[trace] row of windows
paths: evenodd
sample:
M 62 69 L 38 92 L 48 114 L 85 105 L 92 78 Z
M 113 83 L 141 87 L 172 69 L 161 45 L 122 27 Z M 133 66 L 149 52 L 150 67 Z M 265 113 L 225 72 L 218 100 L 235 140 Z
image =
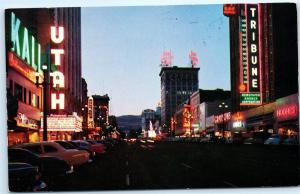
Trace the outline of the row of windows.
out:
M 13 80 L 10 80 L 10 89 L 14 88 L 13 95 L 17 97 L 18 100 L 24 103 L 32 106 L 36 108 L 40 108 L 40 97 L 37 95 L 28 90 L 24 87 L 17 83 L 14 83 Z

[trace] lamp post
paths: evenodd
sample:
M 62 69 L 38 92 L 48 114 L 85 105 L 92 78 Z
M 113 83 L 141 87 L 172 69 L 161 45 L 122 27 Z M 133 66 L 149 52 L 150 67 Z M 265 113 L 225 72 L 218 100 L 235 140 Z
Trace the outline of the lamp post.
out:
M 228 106 L 225 102 L 221 102 L 223 103 L 219 104 L 219 108 L 221 108 L 222 112 L 222 118 L 223 124 L 222 135 L 223 140 L 224 139 L 225 125 L 225 109 L 229 108 L 228 107 Z
M 47 65 L 43 64 L 45 65 L 42 65 L 42 69 L 44 74 L 44 79 L 40 84 L 39 79 L 39 74 L 37 71 L 35 75 L 36 77 L 36 84 L 35 82 L 36 87 L 42 86 L 43 88 L 43 97 L 44 95 L 43 104 L 43 141 L 47 141 L 47 118 L 48 108 L 47 103 L 48 99 L 47 90 L 47 86 L 51 83 L 48 83 L 48 76 Z

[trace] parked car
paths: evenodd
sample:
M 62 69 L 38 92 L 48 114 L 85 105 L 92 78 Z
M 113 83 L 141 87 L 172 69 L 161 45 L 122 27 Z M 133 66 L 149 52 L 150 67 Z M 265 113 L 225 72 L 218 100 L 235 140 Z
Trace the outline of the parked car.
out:
M 75 141 L 71 141 L 75 143 L 80 147 L 85 148 L 91 151 L 94 157 L 97 154 L 101 154 L 105 153 L 105 149 L 104 145 L 97 143 L 99 144 L 92 144 L 86 141 L 82 140 L 73 140 Z
M 286 139 L 281 143 L 284 145 L 299 145 L 299 138 L 295 137 L 290 137 Z
M 277 145 L 281 144 L 282 140 L 280 136 L 276 134 L 273 135 L 267 139 L 264 143 L 266 145 Z
M 28 150 L 20 148 L 9 148 L 8 151 L 8 161 L 11 162 L 16 162 L 27 163 L 32 165 L 38 167 L 40 172 L 42 173 L 44 177 L 50 177 L 68 174 L 73 172 L 73 167 L 67 163 L 67 162 L 56 157 L 46 157 L 48 156 L 41 157 L 38 155 Z
M 38 168 L 26 163 L 9 163 L 8 166 L 9 187 L 9 190 L 13 192 L 21 192 L 32 191 L 36 191 L 44 189 L 46 185 L 41 179 L 41 175 L 39 171 L 38 172 Z
M 81 165 L 88 162 L 89 160 L 89 153 L 85 151 L 81 150 L 73 149 L 66 149 L 57 143 L 53 142 L 39 142 L 35 143 L 31 143 L 21 144 L 14 146 L 17 148 L 21 148 L 26 149 L 41 156 L 51 156 L 56 157 L 65 161 L 70 165 L 76 166 L 77 165 Z
M 252 137 L 248 138 L 244 140 L 244 144 L 264 144 L 264 140 L 261 138 L 255 138 Z

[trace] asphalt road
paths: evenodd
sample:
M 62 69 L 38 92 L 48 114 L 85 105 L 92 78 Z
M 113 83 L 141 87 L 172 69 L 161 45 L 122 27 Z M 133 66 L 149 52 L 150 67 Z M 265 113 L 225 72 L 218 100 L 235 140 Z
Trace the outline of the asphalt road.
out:
M 299 185 L 300 180 L 299 176 L 300 172 L 299 167 L 299 147 L 283 146 L 268 146 L 216 144 L 183 143 L 177 142 L 159 142 L 153 143 L 147 142 L 145 143 L 124 143 L 114 147 L 111 151 L 99 157 L 95 158 L 93 162 L 79 168 L 72 174 L 55 180 L 55 184 L 47 188 L 53 191 L 114 190 L 144 189 L 209 188 L 256 187 L 283 186 L 290 186 Z

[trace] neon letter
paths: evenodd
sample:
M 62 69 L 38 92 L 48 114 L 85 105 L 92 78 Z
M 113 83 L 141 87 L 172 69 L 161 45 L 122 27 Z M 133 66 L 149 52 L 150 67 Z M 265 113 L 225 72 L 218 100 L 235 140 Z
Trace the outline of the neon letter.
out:
M 253 88 L 257 88 L 257 79 L 253 79 L 252 82 L 252 86 Z
M 62 49 L 51 49 L 51 54 L 54 54 L 55 56 L 55 65 L 60 66 L 61 64 L 60 55 L 63 54 L 64 54 L 64 50 Z
M 60 93 L 59 96 L 58 100 L 56 97 L 58 95 L 54 94 L 51 94 L 51 109 L 56 109 L 56 105 L 58 104 L 59 105 L 59 109 L 64 109 L 64 97 L 65 97 L 63 93 Z
M 22 56 L 20 54 L 20 50 L 19 35 L 20 21 L 18 18 L 16 18 L 14 13 L 11 13 L 11 40 L 13 44 L 11 50 L 14 51 L 16 50 L 16 53 L 18 56 Z
M 22 53 L 22 57 L 21 57 L 24 61 L 25 59 L 26 58 L 27 63 L 30 64 L 30 59 L 29 48 L 28 33 L 28 32 L 27 28 L 24 28 L 24 33 L 23 44 Z
M 58 27 L 58 36 L 57 33 L 57 27 L 53 26 L 51 26 L 51 40 L 55 43 L 57 44 L 62 42 L 64 38 L 64 28 L 62 27 Z
M 52 73 L 50 73 L 50 76 L 54 77 L 53 78 L 53 87 L 56 87 L 58 85 L 59 88 L 64 88 L 64 76 L 62 72 L 56 71 Z

